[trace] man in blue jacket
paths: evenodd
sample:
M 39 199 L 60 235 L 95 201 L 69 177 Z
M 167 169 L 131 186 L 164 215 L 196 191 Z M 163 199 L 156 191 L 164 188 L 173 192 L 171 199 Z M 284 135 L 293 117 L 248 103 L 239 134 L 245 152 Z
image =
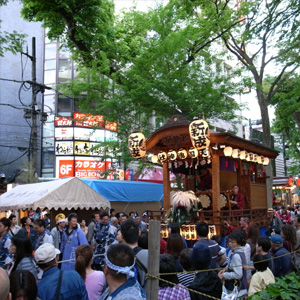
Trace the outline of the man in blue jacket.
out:
M 281 236 L 277 234 L 275 234 L 270 236 L 271 243 L 272 247 L 272 251 L 274 259 L 273 261 L 274 263 L 273 273 L 275 277 L 282 277 L 290 273 L 291 271 L 291 264 L 292 256 L 288 250 L 283 247 L 283 240 Z
M 53 244 L 48 243 L 44 243 L 36 250 L 35 255 L 35 260 L 38 266 L 43 270 L 43 274 L 42 279 L 38 284 L 38 297 L 42 300 L 62 299 L 83 300 L 88 300 L 88 296 L 83 279 L 81 277 L 76 271 L 62 271 L 57 268 L 57 255 L 61 252 L 52 245 Z

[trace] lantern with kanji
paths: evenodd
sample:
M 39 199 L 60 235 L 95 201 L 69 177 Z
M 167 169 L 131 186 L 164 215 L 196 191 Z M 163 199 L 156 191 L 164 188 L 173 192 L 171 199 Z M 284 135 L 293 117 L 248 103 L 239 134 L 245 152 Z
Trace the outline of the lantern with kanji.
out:
M 197 158 L 198 156 L 198 150 L 196 148 L 192 147 L 190 148 L 189 149 L 189 154 L 191 158 Z
M 187 157 L 187 150 L 183 148 L 180 148 L 177 153 L 177 157 L 180 159 L 186 159 Z
M 203 158 L 209 157 L 209 149 L 207 148 L 200 150 L 199 153 Z
M 128 139 L 128 145 L 130 153 L 134 158 L 140 158 L 145 156 L 146 152 L 146 141 L 145 137 L 142 133 L 138 132 L 135 132 L 130 135 Z
M 232 152 L 232 157 L 235 158 L 239 158 L 240 157 L 240 153 L 241 153 L 240 149 L 234 149 Z
M 240 154 L 240 159 L 245 160 L 247 160 L 248 156 L 248 152 L 244 150 L 245 151 L 241 151 Z
M 177 156 L 177 154 L 175 150 L 174 149 L 170 149 L 167 154 L 169 160 L 176 160 Z
M 210 144 L 210 140 L 209 127 L 206 121 L 202 119 L 192 121 L 189 126 L 189 130 L 191 141 L 194 147 L 199 150 L 203 149 L 208 148 Z
M 166 152 L 164 151 L 160 151 L 158 154 L 158 160 L 161 162 L 165 162 L 166 161 L 168 157 Z

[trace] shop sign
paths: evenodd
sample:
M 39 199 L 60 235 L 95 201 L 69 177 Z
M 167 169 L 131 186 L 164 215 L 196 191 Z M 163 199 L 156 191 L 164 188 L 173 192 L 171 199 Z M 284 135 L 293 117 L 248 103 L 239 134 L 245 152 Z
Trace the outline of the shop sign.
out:
M 73 141 L 58 141 L 60 142 L 55 142 L 55 155 L 73 155 Z
M 104 116 L 102 115 L 93 115 L 89 114 L 79 113 L 75 112 L 77 113 L 74 113 L 74 117 L 75 121 L 74 122 L 74 126 L 92 128 L 104 128 Z
M 72 117 L 60 117 L 56 116 L 54 119 L 54 123 L 55 127 L 69 127 L 73 126 L 73 124 Z
M 56 128 L 55 129 L 55 139 L 58 140 L 73 140 L 73 128 L 67 127 L 58 127 Z

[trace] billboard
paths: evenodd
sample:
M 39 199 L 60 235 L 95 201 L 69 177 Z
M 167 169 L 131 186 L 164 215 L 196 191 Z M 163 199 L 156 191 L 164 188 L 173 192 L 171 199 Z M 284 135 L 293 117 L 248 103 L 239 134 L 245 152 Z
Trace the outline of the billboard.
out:
M 73 141 L 56 141 L 55 144 L 55 155 L 73 155 Z
M 54 123 L 55 127 L 69 127 L 73 126 L 73 124 L 72 117 L 62 117 L 56 116 L 54 119 Z
M 92 128 L 104 128 L 104 116 L 102 115 L 95 115 L 80 113 L 76 112 L 75 114 L 74 112 L 74 126 Z
M 73 127 L 56 127 L 55 130 L 55 139 L 58 140 L 73 140 Z
M 111 161 L 107 159 L 106 161 L 98 160 L 88 157 L 56 157 L 56 177 L 61 178 L 66 177 L 70 177 L 75 176 L 81 178 L 89 178 L 102 179 L 106 176 L 102 173 L 111 169 Z

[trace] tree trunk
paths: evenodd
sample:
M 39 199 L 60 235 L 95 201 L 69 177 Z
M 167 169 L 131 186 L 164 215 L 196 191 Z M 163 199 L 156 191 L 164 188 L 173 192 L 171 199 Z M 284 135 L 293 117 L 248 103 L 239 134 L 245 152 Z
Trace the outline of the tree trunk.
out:
M 300 113 L 298 112 L 294 112 L 293 115 L 295 121 L 298 128 L 299 133 L 300 135 Z

